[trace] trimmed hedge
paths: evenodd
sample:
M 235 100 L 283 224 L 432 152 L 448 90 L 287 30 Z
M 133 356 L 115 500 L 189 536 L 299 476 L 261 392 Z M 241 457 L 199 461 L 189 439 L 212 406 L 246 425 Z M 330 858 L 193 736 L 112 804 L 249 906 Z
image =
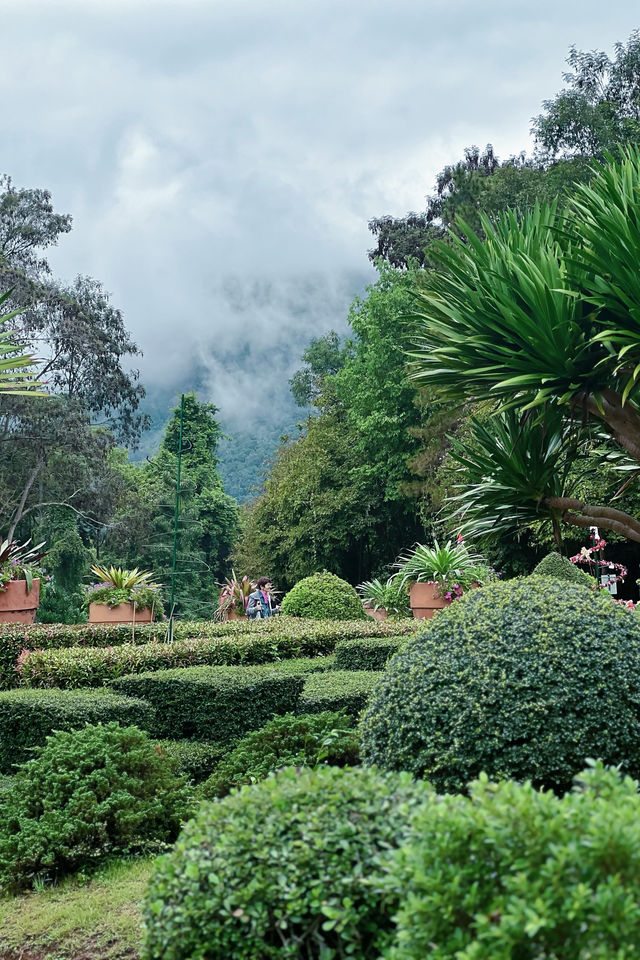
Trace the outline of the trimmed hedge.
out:
M 533 571 L 532 575 L 537 576 L 551 576 L 561 580 L 580 584 L 591 589 L 595 589 L 595 578 L 589 575 L 583 570 L 573 564 L 570 560 L 556 552 L 551 552 L 540 561 Z
M 125 726 L 132 724 L 152 732 L 155 725 L 155 710 L 151 705 L 141 700 L 117 694 L 109 690 L 66 691 L 55 689 L 40 691 L 20 689 L 0 692 L 0 772 L 9 772 L 13 766 L 30 759 L 32 748 L 43 745 L 47 737 L 57 730 L 75 730 L 91 724 L 119 721 Z
M 342 641 L 337 644 L 335 650 L 334 666 L 336 670 L 384 670 L 388 661 L 406 642 L 405 638 L 397 637 L 387 638 L 367 638 Z
M 405 890 L 397 916 L 396 946 L 384 955 L 391 960 L 423 960 L 428 957 L 490 959 L 501 958 L 552 958 L 556 960 L 631 960 L 638 955 L 640 940 L 640 902 L 637 894 L 640 877 L 640 800 L 637 783 L 599 765 L 581 776 L 581 788 L 560 798 L 514 782 L 489 783 L 485 777 L 472 785 L 469 799 L 450 795 L 422 806 L 414 816 L 407 844 L 398 852 L 389 886 L 391 896 Z
M 325 767 L 312 770 L 289 768 L 253 786 L 245 787 L 214 803 L 203 803 L 196 817 L 185 825 L 172 852 L 157 860 L 143 907 L 144 933 L 141 960 L 188 960 L 206 957 L 221 960 L 264 960 L 280 958 L 356 958 L 360 960 L 377 960 L 392 937 L 394 913 L 399 905 L 399 895 L 381 897 L 379 887 L 371 878 L 405 840 L 414 810 L 431 795 L 428 786 L 404 774 L 387 775 L 371 770 Z
M 531 780 L 536 785 L 564 792 L 590 756 L 611 764 L 623 764 L 624 771 L 640 775 L 640 617 L 612 602 L 610 597 L 552 577 L 528 577 L 472 590 L 436 616 L 424 634 L 413 639 L 392 659 L 374 694 L 362 723 L 362 754 L 365 762 L 389 769 L 403 769 L 430 780 L 441 792 L 460 792 L 483 771 L 495 779 Z
M 300 581 L 284 596 L 282 603 L 282 613 L 288 616 L 321 620 L 365 620 L 370 619 L 364 610 L 362 601 L 354 588 L 346 581 L 328 572 L 315 574 Z
M 251 730 L 260 728 L 275 715 L 295 711 L 304 683 L 304 676 L 300 674 L 283 675 L 274 670 L 257 667 L 193 667 L 127 676 L 112 681 L 113 688 L 128 695 L 146 700 L 157 708 L 158 732 L 160 736 L 175 739 L 212 740 L 221 744 L 238 739 Z
M 220 763 L 211 777 L 204 783 L 199 795 L 201 799 L 213 799 L 227 795 L 232 788 L 261 781 L 276 770 L 289 766 L 300 767 L 314 767 L 321 763 L 333 766 L 353 766 L 359 763 L 359 739 L 357 731 L 351 728 L 351 720 L 342 713 L 323 712 L 318 714 L 300 715 L 288 714 L 274 718 L 262 728 L 247 735 Z
M 381 680 L 381 673 L 377 671 L 359 671 L 343 670 L 310 675 L 305 681 L 298 707 L 298 713 L 317 713 L 325 711 L 344 711 L 355 718 L 365 707 L 369 698 Z
M 228 752 L 225 748 L 209 741 L 183 740 L 161 740 L 156 742 L 156 746 L 162 754 L 168 758 L 175 773 L 180 776 L 185 776 L 194 783 L 198 784 L 210 777 L 213 772 Z
M 18 658 L 19 673 L 12 669 L 14 686 L 20 679 L 29 686 L 65 688 L 84 686 L 99 686 L 118 676 L 152 670 L 203 665 L 257 664 L 283 659 L 325 655 L 332 652 L 337 642 L 358 637 L 383 637 L 391 634 L 416 632 L 415 621 L 406 621 L 392 628 L 373 622 L 331 622 L 301 621 L 273 618 L 257 622 L 257 626 L 225 635 L 217 633 L 213 636 L 175 641 L 171 644 L 160 642 L 93 647 L 80 646 L 36 650 L 24 653 Z M 210 624 L 213 630 L 219 631 L 228 624 Z

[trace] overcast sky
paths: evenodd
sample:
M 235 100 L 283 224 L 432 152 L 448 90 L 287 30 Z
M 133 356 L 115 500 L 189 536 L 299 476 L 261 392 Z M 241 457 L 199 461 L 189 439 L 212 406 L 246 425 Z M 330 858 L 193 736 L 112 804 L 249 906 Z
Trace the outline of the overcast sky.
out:
M 372 245 L 366 222 L 372 217 L 421 209 L 439 168 L 460 157 L 465 146 L 491 142 L 502 158 L 529 146 L 530 119 L 559 88 L 569 45 L 610 50 L 640 25 L 638 0 L 539 0 L 535 3 L 465 0 L 303 0 L 45 0 L 1 0 L 4 169 L 18 185 L 50 188 L 57 210 L 73 214 L 73 229 L 50 258 L 59 277 L 88 274 L 102 280 L 143 350 L 142 375 L 151 388 L 190 389 L 197 376 L 230 425 L 252 416 L 275 415 L 303 343 L 332 327 L 343 331 L 349 300 L 371 277 L 365 250 Z

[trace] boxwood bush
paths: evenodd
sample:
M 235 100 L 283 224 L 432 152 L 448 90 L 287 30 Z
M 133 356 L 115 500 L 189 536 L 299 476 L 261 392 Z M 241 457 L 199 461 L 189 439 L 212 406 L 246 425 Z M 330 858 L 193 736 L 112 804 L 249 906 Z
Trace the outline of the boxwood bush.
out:
M 320 763 L 336 766 L 351 766 L 359 763 L 359 739 L 350 718 L 338 712 L 324 712 L 311 715 L 286 714 L 270 721 L 261 729 L 248 734 L 220 763 L 215 771 L 202 787 L 201 798 L 208 799 L 224 796 L 233 788 L 263 780 L 269 774 L 285 766 L 315 766 Z
M 300 581 L 284 596 L 282 603 L 282 613 L 288 616 L 324 620 L 368 620 L 362 602 L 355 589 L 349 583 L 333 574 L 326 572 L 315 574 Z
M 343 670 L 309 675 L 305 681 L 298 708 L 299 713 L 314 713 L 326 711 L 343 711 L 353 717 L 357 716 L 365 707 L 370 696 L 380 681 L 382 674 L 378 671 L 359 671 Z
M 336 645 L 334 663 L 335 669 L 350 670 L 383 670 L 389 660 L 404 644 L 406 638 L 398 637 L 390 637 L 386 638 L 366 638 L 341 641 Z
M 18 689 L 0 692 L 0 772 L 9 772 L 15 764 L 21 763 L 32 757 L 31 748 L 45 744 L 48 736 L 56 730 L 73 730 L 101 722 L 118 721 L 125 726 L 133 724 L 151 732 L 155 725 L 155 710 L 150 704 L 142 700 L 117 694 L 108 690 L 89 690 L 67 691 L 54 689 L 39 691 Z
M 495 778 L 531 779 L 536 785 L 566 790 L 589 756 L 640 774 L 640 617 L 613 603 L 610 597 L 555 578 L 529 577 L 521 580 L 494 584 L 466 594 L 432 620 L 425 633 L 413 639 L 393 658 L 373 695 L 362 723 L 362 751 L 365 762 L 392 769 L 404 769 L 431 780 L 440 791 L 459 791 L 483 771 Z
M 483 779 L 471 786 L 470 798 L 448 797 L 422 806 L 413 819 L 410 841 L 399 853 L 391 888 L 407 891 L 399 910 L 396 946 L 386 955 L 391 960 L 422 960 L 427 957 L 468 957 L 477 960 L 500 958 L 553 958 L 557 960 L 634 958 L 640 942 L 640 904 L 637 893 L 640 877 L 640 800 L 636 783 L 600 766 L 583 775 L 583 789 L 560 798 L 511 781 L 494 785 Z
M 156 747 L 162 754 L 168 758 L 175 773 L 186 778 L 195 784 L 199 784 L 209 778 L 227 752 L 226 748 L 210 741 L 182 740 L 166 740 L 156 741 Z
M 185 826 L 172 853 L 158 860 L 143 908 L 145 927 L 142 956 L 145 960 L 184 960 L 199 957 L 251 960 L 266 958 L 356 957 L 360 960 L 377 960 L 389 936 L 397 898 L 382 898 L 371 877 L 393 849 L 403 842 L 412 810 L 428 795 L 428 787 L 403 774 L 383 774 L 369 770 L 326 767 L 303 771 L 289 768 L 253 786 L 243 788 L 217 802 L 203 804 L 197 817 Z
M 60 687 L 99 686 L 113 678 L 127 674 L 163 669 L 200 665 L 258 664 L 282 659 L 324 655 L 330 653 L 339 641 L 356 637 L 384 637 L 391 632 L 388 626 L 372 622 L 326 622 L 273 618 L 256 622 L 263 627 L 233 633 L 177 640 L 172 643 L 156 642 L 95 647 L 80 646 L 33 650 L 22 653 L 12 668 L 12 685 L 22 682 L 35 687 Z M 415 633 L 415 621 L 404 621 L 392 633 Z M 212 624 L 213 630 L 227 625 Z
M 157 708 L 157 728 L 160 736 L 175 739 L 190 738 L 224 743 L 238 739 L 251 730 L 260 728 L 275 715 L 295 711 L 304 683 L 304 675 L 293 673 L 279 673 L 275 670 L 256 667 L 194 667 L 126 676 L 113 681 L 114 688 L 123 693 L 146 700 Z
M 56 733 L 40 748 L 36 757 L 20 767 L 8 790 L 0 797 L 0 888 L 21 889 L 41 878 L 54 879 L 115 852 L 133 851 L 147 845 L 171 841 L 176 835 L 187 808 L 187 791 L 173 772 L 169 760 L 157 750 L 146 734 L 134 727 L 120 727 L 116 722 L 105 725 L 87 726 L 80 730 Z
M 533 571 L 533 575 L 542 576 L 551 576 L 566 581 L 583 585 L 592 589 L 595 588 L 595 578 L 590 576 L 584 571 L 580 569 L 568 559 L 555 552 L 551 552 L 539 562 Z

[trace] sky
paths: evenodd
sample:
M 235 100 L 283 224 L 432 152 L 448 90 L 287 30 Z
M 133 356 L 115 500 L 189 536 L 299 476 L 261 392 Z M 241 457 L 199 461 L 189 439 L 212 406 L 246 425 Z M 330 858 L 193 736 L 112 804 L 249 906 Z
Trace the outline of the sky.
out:
M 640 25 L 637 1 L 537 0 L 536 4 L 485 0 L 243 0 L 1 0 L 4 170 L 18 186 L 49 188 L 56 210 L 73 215 L 73 229 L 49 256 L 56 275 L 66 280 L 85 273 L 102 281 L 144 353 L 138 364 L 151 397 L 160 398 L 199 386 L 202 397 L 215 402 L 229 431 L 284 418 L 289 407 L 287 383 L 308 340 L 333 328 L 345 334 L 349 302 L 375 278 L 366 253 L 373 242 L 366 225 L 372 217 L 421 209 L 441 167 L 460 158 L 466 145 L 492 143 L 501 159 L 530 147 L 529 124 L 544 100 L 559 91 L 568 46 L 609 51 Z

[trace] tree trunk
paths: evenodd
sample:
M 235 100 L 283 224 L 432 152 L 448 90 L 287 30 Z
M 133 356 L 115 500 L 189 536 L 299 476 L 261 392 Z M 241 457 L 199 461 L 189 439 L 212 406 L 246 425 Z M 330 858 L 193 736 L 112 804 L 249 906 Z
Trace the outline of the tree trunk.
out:
M 590 505 L 582 501 L 568 497 L 551 497 L 543 499 L 542 503 L 547 507 L 561 511 L 561 520 L 565 523 L 586 528 L 593 526 L 601 527 L 621 534 L 629 539 L 640 542 L 640 521 L 624 512 L 608 506 Z

